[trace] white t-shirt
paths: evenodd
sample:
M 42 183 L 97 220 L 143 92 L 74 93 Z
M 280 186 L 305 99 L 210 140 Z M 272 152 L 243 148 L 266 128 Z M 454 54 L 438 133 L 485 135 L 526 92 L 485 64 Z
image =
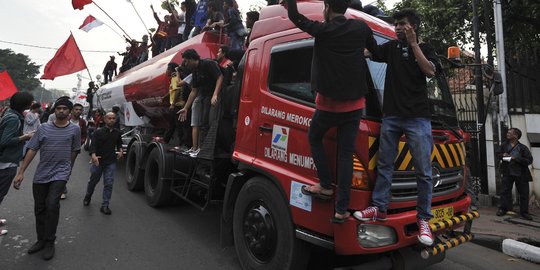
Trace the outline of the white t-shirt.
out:
M 178 13 L 178 18 L 180 23 L 179 25 L 178 32 L 179 34 L 183 34 L 185 27 L 185 12 L 182 11 Z

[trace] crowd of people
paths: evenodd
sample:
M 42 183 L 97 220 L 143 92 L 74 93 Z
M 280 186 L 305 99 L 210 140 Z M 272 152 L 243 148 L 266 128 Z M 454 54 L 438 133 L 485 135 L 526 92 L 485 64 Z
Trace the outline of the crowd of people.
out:
M 32 180 L 32 192 L 34 200 L 34 210 L 37 240 L 26 252 L 32 254 L 42 250 L 42 259 L 49 260 L 55 256 L 55 242 L 60 213 L 60 200 L 65 199 L 67 192 L 67 182 L 71 178 L 73 166 L 77 157 L 81 151 L 81 147 L 87 140 L 87 135 L 91 137 L 89 149 L 92 165 L 90 169 L 91 176 L 88 182 L 86 194 L 83 200 L 84 207 L 89 204 L 96 185 L 103 176 L 104 181 L 103 196 L 100 211 L 107 216 L 111 214 L 109 203 L 111 198 L 116 160 L 123 158 L 122 143 L 117 118 L 118 108 L 104 115 L 102 128 L 97 121 L 93 129 L 97 128 L 92 134 L 87 121 L 82 117 L 83 105 L 77 103 L 73 104 L 68 96 L 58 98 L 40 117 L 41 105 L 33 102 L 34 98 L 29 92 L 17 92 L 10 99 L 10 107 L 3 110 L 0 122 L 0 204 L 8 193 L 10 186 L 17 190 L 21 189 L 21 184 L 25 178 L 25 171 L 39 151 L 40 158 Z M 7 223 L 7 219 L 0 219 L 0 236 L 9 233 L 4 227 Z
M 117 55 L 124 56 L 118 73 L 124 72 L 137 65 L 144 62 L 149 59 L 149 50 L 152 52 L 151 56 L 154 57 L 167 50 L 205 31 L 214 31 L 228 36 L 228 46 L 233 50 L 241 50 L 245 48 L 249 35 L 254 23 L 259 19 L 259 13 L 256 11 L 250 11 L 246 13 L 246 22 L 245 27 L 242 21 L 242 17 L 235 0 L 213 0 L 215 1 L 201 0 L 195 3 L 195 0 L 187 0 L 180 3 L 179 7 L 175 7 L 172 3 L 167 1 L 163 8 L 169 13 L 162 18 L 160 18 L 152 5 L 150 7 L 157 25 L 151 38 L 147 35 L 143 35 L 141 41 L 139 41 L 125 37 L 127 44 L 126 51 Z M 114 56 L 110 56 L 111 60 L 107 62 L 103 72 L 105 78 L 104 83 L 107 83 L 112 80 L 112 75 L 117 75 L 117 66 L 114 60 Z

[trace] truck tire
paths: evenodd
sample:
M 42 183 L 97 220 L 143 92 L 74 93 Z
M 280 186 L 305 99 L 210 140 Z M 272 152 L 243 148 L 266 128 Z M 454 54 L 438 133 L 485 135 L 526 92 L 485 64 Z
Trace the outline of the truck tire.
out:
M 134 141 L 129 148 L 127 153 L 126 162 L 126 182 L 128 190 L 133 191 L 139 191 L 143 189 L 144 181 L 143 183 L 144 173 L 139 169 L 139 165 L 141 162 L 142 156 L 141 145 L 138 141 Z
M 171 180 L 164 180 L 165 172 L 165 157 L 160 153 L 160 149 L 156 147 L 150 153 L 147 159 L 145 167 L 144 188 L 147 201 L 148 204 L 153 207 L 157 207 L 165 205 L 170 202 L 172 198 L 171 185 Z
M 309 249 L 306 243 L 296 238 L 294 227 L 288 209 L 288 205 L 279 190 L 270 180 L 260 177 L 253 177 L 241 189 L 234 207 L 233 222 L 233 233 L 236 252 L 243 269 L 305 269 L 309 259 Z

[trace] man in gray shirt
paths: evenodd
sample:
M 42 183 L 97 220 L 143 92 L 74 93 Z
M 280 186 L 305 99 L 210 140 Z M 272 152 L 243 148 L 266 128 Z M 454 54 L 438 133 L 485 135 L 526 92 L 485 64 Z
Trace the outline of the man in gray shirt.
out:
M 54 245 L 59 218 L 60 204 L 60 196 L 65 187 L 71 173 L 73 163 L 80 150 L 80 140 L 81 132 L 79 126 L 71 123 L 68 118 L 73 105 L 68 99 L 60 99 L 55 102 L 53 109 L 56 119 L 53 123 L 45 123 L 40 126 L 28 144 L 28 151 L 25 157 L 22 165 L 14 181 L 13 187 L 18 190 L 24 178 L 24 172 L 35 156 L 38 150 L 40 151 L 40 161 L 36 169 L 33 181 L 33 189 L 34 205 L 36 221 L 37 241 L 28 251 L 29 255 L 44 249 L 42 256 L 44 260 L 50 260 L 54 255 L 55 250 Z

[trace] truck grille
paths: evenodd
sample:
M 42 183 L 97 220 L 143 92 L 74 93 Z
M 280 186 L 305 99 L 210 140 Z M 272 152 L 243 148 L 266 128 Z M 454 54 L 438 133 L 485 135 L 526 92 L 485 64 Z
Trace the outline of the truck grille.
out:
M 390 201 L 394 202 L 398 202 L 416 200 L 418 195 L 416 177 L 413 171 L 407 172 L 399 171 L 395 171 L 393 175 L 393 179 L 391 187 L 391 196 Z M 461 186 L 463 177 L 460 168 L 446 170 L 444 171 L 440 171 L 438 180 L 435 176 L 433 179 L 433 190 L 432 197 L 442 196 L 457 191 Z M 437 183 L 439 184 L 435 187 Z

